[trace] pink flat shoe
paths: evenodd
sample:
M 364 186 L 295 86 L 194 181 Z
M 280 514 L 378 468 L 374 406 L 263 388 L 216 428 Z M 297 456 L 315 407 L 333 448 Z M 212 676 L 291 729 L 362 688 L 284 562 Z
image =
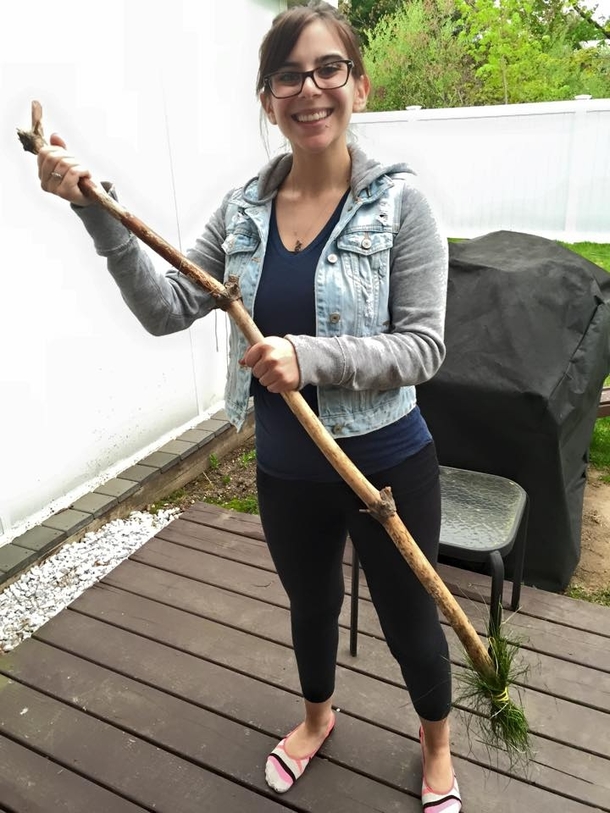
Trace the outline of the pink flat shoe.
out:
M 302 775 L 309 764 L 333 730 L 336 719 L 333 713 L 323 740 L 320 746 L 307 756 L 296 759 L 287 753 L 285 746 L 288 739 L 295 729 L 282 739 L 269 755 L 266 762 L 265 777 L 267 784 L 278 793 L 283 793 L 289 790 Z
M 422 783 L 422 804 L 423 810 L 427 813 L 459 813 L 462 809 L 461 798 L 457 781 L 454 773 L 452 787 L 445 793 L 440 793 L 434 790 L 427 785 L 425 778 Z
M 453 782 L 450 788 L 445 792 L 440 792 L 430 787 L 425 777 L 425 761 L 423 749 L 423 731 L 420 727 L 419 737 L 422 748 L 423 774 L 421 795 L 423 812 L 428 813 L 459 813 L 462 809 L 462 802 L 457 779 L 453 771 Z

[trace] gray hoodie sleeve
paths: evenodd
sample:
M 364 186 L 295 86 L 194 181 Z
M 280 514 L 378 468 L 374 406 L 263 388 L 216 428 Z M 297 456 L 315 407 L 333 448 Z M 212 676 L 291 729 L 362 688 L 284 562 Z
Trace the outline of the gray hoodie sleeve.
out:
M 147 331 L 158 336 L 180 331 L 187 328 L 197 319 L 204 316 L 215 307 L 216 301 L 207 291 L 177 270 L 170 268 L 163 273 L 156 270 L 149 255 L 132 233 L 97 204 L 84 207 L 72 207 L 93 239 L 96 252 L 106 259 L 108 269 L 120 289 L 123 299 Z M 213 215 L 194 247 L 186 253 L 188 258 L 217 279 L 223 281 L 225 257 L 222 247 L 225 237 L 225 211 L 227 196 L 221 206 Z M 111 187 L 110 194 L 117 199 Z
M 295 348 L 301 375 L 300 385 L 339 386 L 354 390 L 376 389 L 381 390 L 422 383 L 434 375 L 444 359 L 445 348 L 443 343 L 448 266 L 448 251 L 447 242 L 424 194 L 410 181 L 405 181 L 402 203 L 402 222 L 391 253 L 390 309 L 392 324 L 389 333 L 368 337 L 342 336 L 330 338 L 295 335 L 287 336 Z

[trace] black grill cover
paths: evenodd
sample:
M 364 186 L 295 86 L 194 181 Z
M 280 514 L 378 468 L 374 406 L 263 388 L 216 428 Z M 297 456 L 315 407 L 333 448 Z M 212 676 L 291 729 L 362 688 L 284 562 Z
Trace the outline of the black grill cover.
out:
M 434 379 L 417 388 L 419 404 L 434 437 L 441 464 L 502 475 L 519 483 L 530 496 L 530 513 L 524 582 L 554 592 L 566 588 L 579 560 L 582 511 L 588 452 L 603 382 L 610 369 L 610 274 L 553 241 L 523 233 L 502 231 L 451 245 L 446 330 L 447 357 Z M 509 576 L 513 567 L 510 556 L 506 563 Z

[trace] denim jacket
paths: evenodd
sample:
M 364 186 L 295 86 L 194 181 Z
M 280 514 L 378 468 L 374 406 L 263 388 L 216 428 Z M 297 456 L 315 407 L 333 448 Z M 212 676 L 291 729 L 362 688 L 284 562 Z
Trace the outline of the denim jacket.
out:
M 437 298 L 434 344 L 429 346 L 435 359 L 424 375 L 399 379 L 392 369 L 377 368 L 377 381 L 370 387 L 356 369 L 380 361 L 379 337 L 388 336 L 396 330 L 393 308 L 392 273 L 396 260 L 394 245 L 404 220 L 403 203 L 406 188 L 413 194 L 409 169 L 404 165 L 382 171 L 376 163 L 373 175 L 369 171 L 366 185 L 352 186 L 338 223 L 322 251 L 315 275 L 316 337 L 287 336 L 295 347 L 301 373 L 300 387 L 309 383 L 318 385 L 319 418 L 334 438 L 364 434 L 396 421 L 415 406 L 415 384 L 431 375 L 443 359 L 442 322 L 444 316 L 446 255 L 443 241 L 433 220 L 428 224 L 432 233 L 421 237 L 434 252 L 434 275 L 429 281 Z M 261 194 L 260 178 L 255 178 L 228 198 L 225 214 L 226 238 L 222 246 L 226 256 L 225 282 L 230 275 L 237 278 L 245 307 L 252 314 L 267 243 L 273 193 Z M 225 408 L 230 420 L 239 426 L 245 417 L 250 387 L 250 370 L 237 364 L 248 346 L 243 336 L 232 324 Z M 368 163 L 363 154 L 352 149 L 352 182 L 362 171 L 361 163 Z M 369 340 L 349 349 L 344 336 Z M 358 357 L 350 362 L 350 353 Z
M 443 335 L 447 278 L 447 245 L 425 196 L 419 190 L 413 173 L 404 163 L 385 167 L 351 147 L 352 167 L 350 191 L 338 223 L 322 251 L 315 275 L 316 336 L 287 335 L 295 348 L 300 372 L 300 386 L 317 385 L 320 420 L 334 437 L 360 435 L 385 426 L 408 413 L 415 404 L 415 385 L 432 377 L 444 359 Z M 186 276 L 173 269 L 159 274 L 132 234 L 97 206 L 77 210 L 120 289 L 125 301 L 148 331 L 158 336 L 184 329 L 215 307 L 215 300 Z M 226 196 L 187 256 L 219 280 L 237 277 L 245 308 L 252 314 L 266 248 L 273 197 L 291 168 L 292 156 L 284 155 L 271 161 L 254 179 Z M 225 410 L 231 422 L 239 429 L 245 419 L 250 392 L 251 370 L 239 365 L 247 344 L 240 331 L 231 323 Z

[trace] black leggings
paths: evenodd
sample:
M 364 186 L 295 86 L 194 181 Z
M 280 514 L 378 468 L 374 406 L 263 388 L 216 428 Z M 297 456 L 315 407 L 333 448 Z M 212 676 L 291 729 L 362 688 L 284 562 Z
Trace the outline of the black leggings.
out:
M 304 699 L 321 703 L 333 695 L 338 641 L 338 621 L 344 594 L 342 564 L 345 542 L 348 533 L 358 553 L 386 640 L 401 669 L 415 709 L 421 718 L 433 721 L 444 719 L 448 715 L 451 704 L 451 678 L 447 644 L 434 603 L 379 522 L 363 511 L 363 503 L 345 483 L 316 483 L 275 478 L 259 470 L 257 479 L 260 513 L 265 536 L 278 574 L 290 600 L 293 642 Z M 440 491 L 435 445 L 431 443 L 399 465 L 367 478 L 378 488 L 390 486 L 400 516 L 426 557 L 436 566 L 440 525 Z

